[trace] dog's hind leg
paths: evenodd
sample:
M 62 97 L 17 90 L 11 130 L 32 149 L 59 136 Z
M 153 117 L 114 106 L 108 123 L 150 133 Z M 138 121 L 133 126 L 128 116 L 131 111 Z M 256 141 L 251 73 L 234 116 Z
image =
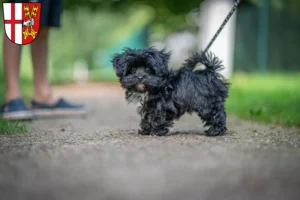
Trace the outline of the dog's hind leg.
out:
M 202 120 L 206 122 L 205 125 L 206 126 L 210 126 L 210 128 L 206 131 L 205 131 L 207 136 L 217 136 L 222 135 L 227 131 L 226 124 L 226 114 L 224 108 L 224 104 L 220 102 L 221 103 L 216 103 L 212 109 L 207 113 L 203 113 L 203 110 L 200 109 L 198 113 Z

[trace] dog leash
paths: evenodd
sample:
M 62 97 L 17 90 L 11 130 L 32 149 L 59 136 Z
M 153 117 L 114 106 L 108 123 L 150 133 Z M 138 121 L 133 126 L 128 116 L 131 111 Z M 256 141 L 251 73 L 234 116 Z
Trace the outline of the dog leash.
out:
M 209 49 L 215 41 L 216 39 L 219 35 L 229 20 L 236 10 L 241 1 L 242 0 L 235 0 L 234 6 L 233 7 L 230 12 L 225 19 L 218 30 L 217 31 L 216 33 L 210 41 L 209 43 L 203 52 L 205 54 Z

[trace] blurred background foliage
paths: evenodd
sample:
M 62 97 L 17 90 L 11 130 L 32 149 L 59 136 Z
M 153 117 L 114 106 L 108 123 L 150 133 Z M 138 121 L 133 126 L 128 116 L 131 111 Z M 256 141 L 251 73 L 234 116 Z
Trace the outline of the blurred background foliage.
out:
M 154 41 L 162 41 L 172 34 L 187 30 L 196 34 L 199 30 L 197 19 L 199 8 L 203 0 L 190 0 L 188 1 L 175 0 L 64 0 L 64 9 L 61 28 L 51 32 L 51 46 L 50 55 L 51 75 L 53 82 L 59 83 L 72 81 L 74 77 L 74 67 L 82 65 L 86 65 L 91 72 L 90 80 L 114 79 L 111 69 L 110 59 L 112 54 L 121 50 L 124 46 L 143 47 Z M 298 56 L 300 28 L 300 2 L 296 0 L 269 0 L 270 4 L 269 23 L 268 42 L 269 52 L 268 59 L 269 63 L 268 70 L 272 71 L 285 70 L 296 70 L 300 61 L 300 56 Z M 261 0 L 241 0 L 243 1 L 238 11 L 237 20 L 235 52 L 234 71 L 256 71 L 257 67 L 257 40 L 259 32 L 258 28 L 259 14 L 259 10 L 262 5 Z M 31 61 L 27 46 L 23 51 L 22 76 L 30 80 L 32 76 L 31 71 Z M 3 28 L 1 32 L 3 35 Z
M 157 41 L 163 41 L 173 34 L 188 31 L 197 35 L 201 28 L 198 23 L 200 5 L 205 0 L 192 0 L 186 1 L 176 0 L 64 0 L 64 7 L 61 29 L 52 29 L 50 41 L 50 76 L 53 84 L 71 83 L 81 78 L 87 69 L 89 73 L 88 80 L 93 81 L 116 81 L 110 61 L 111 55 L 119 51 L 126 46 L 138 48 L 143 48 Z M 260 13 L 264 0 L 243 0 L 237 12 L 237 18 L 235 43 L 234 74 L 232 81 L 231 95 L 227 103 L 228 110 L 242 117 L 277 123 L 300 125 L 300 96 L 299 87 L 297 83 L 299 79 L 300 47 L 300 0 L 267 0 L 269 4 L 268 43 L 268 62 L 267 73 L 261 75 L 257 74 L 258 70 L 257 63 L 257 52 L 258 46 Z M 29 50 L 29 46 L 24 46 L 23 50 L 21 74 L 22 86 L 25 98 L 30 96 L 32 89 L 31 83 L 32 79 L 31 59 Z M 3 102 L 4 96 L 3 63 L 0 62 L 0 102 Z M 0 40 L 0 47 L 2 53 L 2 40 Z M 2 36 L 4 29 L 0 29 Z M 3 60 L 1 53 L 0 59 Z

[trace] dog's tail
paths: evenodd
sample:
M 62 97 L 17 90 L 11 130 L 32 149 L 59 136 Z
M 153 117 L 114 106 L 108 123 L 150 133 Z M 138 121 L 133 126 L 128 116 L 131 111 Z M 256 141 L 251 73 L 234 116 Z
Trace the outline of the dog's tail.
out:
M 206 68 L 198 71 L 197 69 L 197 72 L 211 72 L 213 73 L 222 70 L 224 67 L 221 60 L 212 53 L 210 52 L 205 53 L 201 52 L 200 53 L 196 53 L 187 59 L 185 61 L 183 65 L 182 69 L 193 71 L 196 67 L 199 64 L 203 64 L 205 67 Z

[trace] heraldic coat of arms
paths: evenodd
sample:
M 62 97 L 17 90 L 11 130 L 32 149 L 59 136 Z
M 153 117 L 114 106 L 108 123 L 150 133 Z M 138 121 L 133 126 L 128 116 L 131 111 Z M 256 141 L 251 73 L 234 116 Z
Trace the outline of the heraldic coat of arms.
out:
M 3 3 L 4 22 L 5 30 L 7 36 L 12 42 L 16 44 L 25 45 L 30 43 L 34 41 L 38 35 L 40 27 L 40 19 L 41 7 L 41 3 Z

